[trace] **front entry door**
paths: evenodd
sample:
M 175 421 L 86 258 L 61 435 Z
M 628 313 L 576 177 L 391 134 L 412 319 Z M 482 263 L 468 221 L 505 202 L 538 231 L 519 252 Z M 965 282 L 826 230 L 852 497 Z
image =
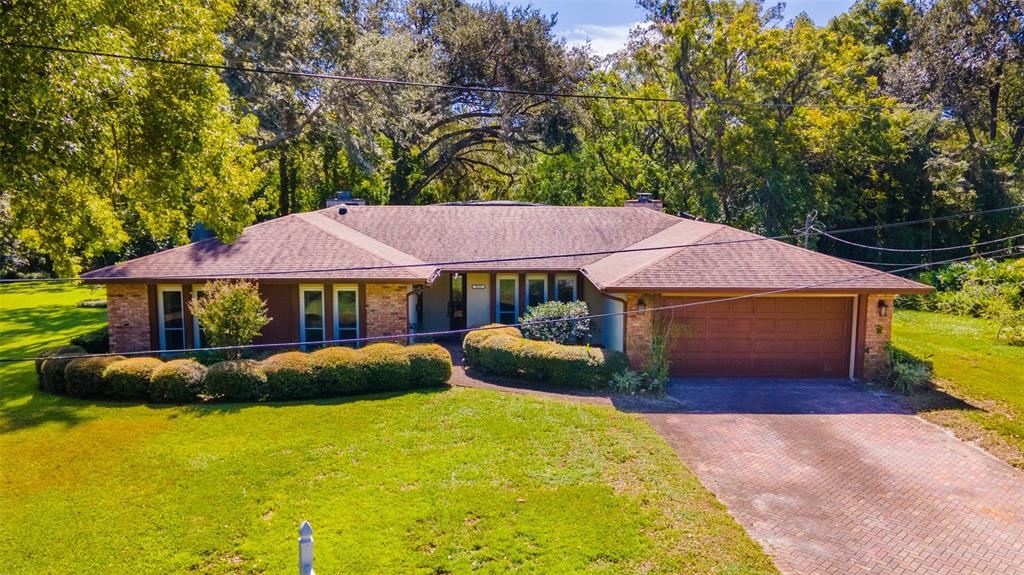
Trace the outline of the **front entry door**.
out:
M 465 329 L 467 325 L 466 314 L 466 305 L 465 274 L 451 274 L 450 279 L 450 288 L 449 307 L 450 329 L 455 330 Z

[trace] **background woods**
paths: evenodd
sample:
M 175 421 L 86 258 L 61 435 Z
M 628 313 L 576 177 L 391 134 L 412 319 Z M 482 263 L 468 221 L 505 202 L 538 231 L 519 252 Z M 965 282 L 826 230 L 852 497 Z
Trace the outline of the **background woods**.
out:
M 0 49 L 0 240 L 3 272 L 44 269 L 66 274 L 183 242 L 199 221 L 227 241 L 254 220 L 320 207 L 335 191 L 348 190 L 372 203 L 425 203 L 486 199 L 513 199 L 558 204 L 617 205 L 638 192 L 654 193 L 669 208 L 768 234 L 790 233 L 812 209 L 832 229 L 1024 203 L 1024 8 L 1019 0 L 862 0 L 823 27 L 802 16 L 783 22 L 779 6 L 752 0 L 640 0 L 648 16 L 622 51 L 602 59 L 568 45 L 554 33 L 555 17 L 529 8 L 453 0 L 259 0 L 159 3 L 66 0 L 58 3 L 4 3 L 0 40 L 220 64 L 512 90 L 519 94 L 380 85 L 149 63 L 23 48 Z M 860 243 L 917 247 L 966 243 L 1024 231 L 1019 211 L 995 216 L 849 235 Z M 910 262 L 822 239 L 818 250 L 873 261 Z M 520 92 L 653 97 L 669 101 L 569 99 Z

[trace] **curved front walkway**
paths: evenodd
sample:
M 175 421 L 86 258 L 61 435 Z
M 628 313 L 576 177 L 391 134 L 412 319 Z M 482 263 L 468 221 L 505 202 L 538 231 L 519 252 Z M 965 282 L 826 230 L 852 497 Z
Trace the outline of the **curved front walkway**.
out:
M 678 412 L 646 413 L 646 417 L 703 483 L 723 501 L 737 520 L 774 556 L 780 569 L 788 573 L 856 573 L 1001 574 L 1024 573 L 1024 474 L 942 429 L 900 409 L 890 397 L 844 381 L 725 380 L 674 380 L 668 393 L 683 406 Z

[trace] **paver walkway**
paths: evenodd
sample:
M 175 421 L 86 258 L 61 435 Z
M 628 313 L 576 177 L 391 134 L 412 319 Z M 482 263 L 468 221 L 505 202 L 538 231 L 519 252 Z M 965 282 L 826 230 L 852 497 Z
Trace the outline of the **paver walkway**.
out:
M 732 514 L 775 558 L 780 570 L 790 573 L 1024 574 L 1024 474 L 919 417 L 904 413 L 891 398 L 845 381 L 706 380 L 673 382 L 668 393 L 683 405 L 681 412 L 647 413 L 646 417 L 702 482 L 726 504 Z

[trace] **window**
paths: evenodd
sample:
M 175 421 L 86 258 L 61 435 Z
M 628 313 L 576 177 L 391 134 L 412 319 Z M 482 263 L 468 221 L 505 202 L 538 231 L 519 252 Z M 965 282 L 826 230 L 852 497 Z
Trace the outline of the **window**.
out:
M 324 302 L 322 286 L 301 286 L 300 291 L 300 342 L 316 342 L 324 340 Z
M 193 314 L 193 326 L 194 348 L 199 348 L 203 347 L 208 343 L 205 331 L 200 324 L 198 319 Z M 196 301 L 205 295 L 205 291 L 199 287 L 193 286 L 192 291 L 192 295 L 193 301 Z
M 498 323 L 507 324 L 515 324 L 518 316 L 518 276 L 511 276 L 503 277 L 499 276 L 496 278 L 497 286 L 496 319 Z
M 547 301 L 547 276 L 526 276 L 526 308 L 538 305 Z
M 354 286 L 335 287 L 335 304 L 334 308 L 335 322 L 334 339 L 354 339 L 359 337 L 358 289 Z M 345 345 L 355 346 L 355 343 L 346 343 Z
M 555 295 L 557 300 L 561 302 L 571 302 L 577 299 L 576 275 L 561 275 L 556 277 L 556 291 Z
M 179 350 L 185 348 L 184 333 L 183 304 L 181 286 L 158 286 L 158 310 L 160 350 Z

